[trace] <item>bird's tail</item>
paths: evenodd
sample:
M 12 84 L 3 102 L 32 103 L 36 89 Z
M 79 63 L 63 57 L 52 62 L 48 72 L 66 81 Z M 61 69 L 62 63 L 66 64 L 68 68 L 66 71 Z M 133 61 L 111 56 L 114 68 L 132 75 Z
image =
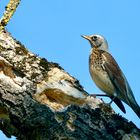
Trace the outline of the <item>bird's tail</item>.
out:
M 110 96 L 111 100 L 115 101 L 114 102 L 120 109 L 123 113 L 126 113 L 125 107 L 124 106 L 120 99 L 119 100 L 116 96 L 115 98 L 112 96 Z
M 140 106 L 135 102 L 136 103 L 132 103 L 129 105 L 137 115 L 139 118 L 140 120 Z
M 137 103 L 134 96 L 132 91 L 126 79 L 125 78 L 126 84 L 126 90 L 127 92 L 125 101 L 133 110 L 137 115 L 139 118 L 140 120 L 140 107 Z

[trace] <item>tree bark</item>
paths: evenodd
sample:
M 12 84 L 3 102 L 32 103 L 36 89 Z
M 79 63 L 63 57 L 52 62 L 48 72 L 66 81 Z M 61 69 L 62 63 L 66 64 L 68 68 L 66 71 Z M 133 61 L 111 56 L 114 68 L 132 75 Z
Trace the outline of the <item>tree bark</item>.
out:
M 15 136 L 19 140 L 53 140 L 57 139 L 70 140 L 119 140 L 140 139 L 140 130 L 131 122 L 129 122 L 124 118 L 118 115 L 112 110 L 110 106 L 106 105 L 102 100 L 92 97 L 87 93 L 76 79 L 69 74 L 60 66 L 57 63 L 49 62 L 44 58 L 41 58 L 34 54 L 28 51 L 28 49 L 18 41 L 12 37 L 10 33 L 3 28 L 2 27 L 0 34 L 0 128 L 7 137 Z

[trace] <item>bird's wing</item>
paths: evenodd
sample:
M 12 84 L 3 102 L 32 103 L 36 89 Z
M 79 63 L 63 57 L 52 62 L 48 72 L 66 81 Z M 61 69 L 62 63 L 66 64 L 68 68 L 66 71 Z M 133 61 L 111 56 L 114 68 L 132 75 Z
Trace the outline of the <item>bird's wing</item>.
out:
M 120 109 L 123 113 L 126 113 L 125 107 L 124 106 L 120 99 L 116 97 L 114 99 L 114 96 L 110 96 L 111 100 L 115 101 L 114 102 Z
M 130 105 L 130 100 L 134 100 L 132 101 L 135 102 L 134 96 L 130 87 L 125 77 L 117 63 L 113 57 L 107 52 L 103 52 L 102 55 L 104 57 L 102 57 L 104 61 L 103 66 L 103 67 L 108 74 L 108 75 L 114 86 L 116 91 L 117 97 L 122 100 L 129 105 Z
M 123 93 L 127 92 L 126 91 L 125 79 L 123 78 L 121 70 L 118 65 L 114 58 L 107 52 L 103 51 L 105 52 L 102 53 L 103 63 L 102 67 L 104 68 L 108 75 L 115 88 L 116 92 L 116 94 Z M 124 97 L 123 94 L 122 96 Z M 119 96 L 118 94 L 117 96 Z
M 117 106 L 121 109 L 122 112 L 126 113 L 124 106 L 121 101 L 122 99 L 125 102 L 124 98 L 125 100 L 126 98 L 126 94 L 125 96 L 126 90 L 125 79 L 123 78 L 121 70 L 118 65 L 114 58 L 107 52 L 104 51 L 102 54 L 103 62 L 102 68 L 103 66 L 103 68 L 107 73 L 111 81 L 115 88 L 116 92 L 116 98 L 113 100 Z M 110 97 L 111 99 L 114 97 Z
M 135 99 L 132 91 L 128 83 L 128 82 L 125 77 L 118 65 L 114 59 L 108 52 L 103 52 L 105 53 L 102 53 L 104 61 L 104 62 L 103 66 L 114 86 L 116 90 L 117 97 L 122 100 L 132 108 L 135 112 L 140 119 L 140 107 L 137 103 Z M 120 106 L 118 106 L 123 112 L 122 108 L 120 108 Z M 118 103 L 116 102 L 115 102 L 116 104 Z M 120 103 L 119 105 L 121 105 Z

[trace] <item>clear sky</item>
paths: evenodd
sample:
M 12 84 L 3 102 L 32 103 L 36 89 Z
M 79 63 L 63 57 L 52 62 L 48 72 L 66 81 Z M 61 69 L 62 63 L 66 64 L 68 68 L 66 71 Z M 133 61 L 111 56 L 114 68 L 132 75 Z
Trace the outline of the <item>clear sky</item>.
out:
M 136 99 L 139 105 L 140 105 L 140 61 L 140 34 L 140 0 L 119 0 L 115 1 L 111 0 L 67 0 L 29 0 L 23 0 L 17 10 L 11 21 L 9 23 L 7 27 L 8 31 L 18 40 L 22 42 L 28 49 L 42 57 L 44 57 L 50 61 L 57 62 L 68 72 L 79 80 L 80 82 L 89 93 L 102 93 L 95 85 L 91 79 L 89 74 L 88 65 L 88 60 L 90 48 L 90 44 L 79 35 L 83 34 L 87 35 L 92 34 L 101 34 L 107 38 L 110 50 L 110 51 L 120 66 L 126 77 L 134 93 Z M 129 120 L 132 121 L 140 128 L 140 121 L 131 108 L 126 105 L 125 106 L 127 113 L 123 114 L 116 105 L 112 104 L 113 109 L 120 114 Z M 0 0 L 0 16 L 1 16 L 5 6 L 8 0 Z M 8 139 L 1 134 L 0 139 L 6 140 Z M 109 102 L 109 99 L 104 98 L 105 102 Z M 13 140 L 16 138 L 11 138 Z

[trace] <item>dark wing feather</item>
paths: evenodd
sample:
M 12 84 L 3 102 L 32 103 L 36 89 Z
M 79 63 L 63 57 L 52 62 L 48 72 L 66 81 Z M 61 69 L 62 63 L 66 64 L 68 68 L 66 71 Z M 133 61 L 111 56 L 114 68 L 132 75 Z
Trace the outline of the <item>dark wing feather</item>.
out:
M 104 62 L 103 66 L 106 72 L 107 72 L 110 79 L 115 88 L 117 96 L 117 97 L 125 102 L 126 102 L 125 97 L 126 99 L 126 91 L 127 93 L 125 78 L 124 80 L 123 74 L 117 63 L 113 57 L 107 52 L 103 52 L 102 54 Z
M 107 52 L 103 52 L 102 54 L 104 62 L 103 66 L 114 86 L 116 91 L 117 97 L 117 98 L 122 100 L 132 108 L 139 118 L 140 118 L 140 107 L 137 103 L 134 96 L 132 91 L 128 83 L 128 82 L 125 77 L 118 65 L 112 56 Z M 123 109 L 122 107 L 121 110 Z
M 118 65 L 114 58 L 107 52 L 103 52 L 102 55 L 103 55 L 102 59 L 103 57 L 104 62 L 103 66 L 105 70 L 108 74 L 108 75 L 114 86 L 116 91 L 116 95 L 117 97 L 113 100 L 116 105 L 120 108 L 122 112 L 126 113 L 126 111 L 123 104 L 122 104 L 121 100 L 124 100 L 122 101 L 127 102 L 125 101 L 126 97 L 126 90 L 125 79 L 123 78 L 121 70 Z M 114 97 L 110 97 L 111 99 Z
M 111 100 L 115 101 L 114 102 L 120 109 L 123 113 L 126 113 L 126 111 L 123 104 L 120 99 L 119 100 L 116 96 L 115 98 L 112 96 L 110 96 Z

